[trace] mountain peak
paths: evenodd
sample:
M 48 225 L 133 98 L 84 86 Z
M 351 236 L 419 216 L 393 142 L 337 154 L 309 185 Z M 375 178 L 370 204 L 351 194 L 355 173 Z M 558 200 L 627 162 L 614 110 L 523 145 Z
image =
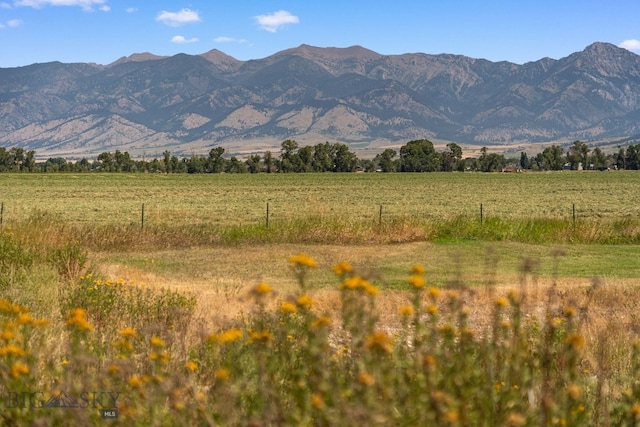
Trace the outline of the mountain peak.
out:
M 153 60 L 157 60 L 167 58 L 166 56 L 161 56 L 155 55 L 149 52 L 144 52 L 142 53 L 136 53 L 131 55 L 127 57 L 122 57 L 108 65 L 109 66 L 113 66 L 128 62 L 141 62 Z
M 343 59 L 352 57 L 356 57 L 364 59 L 377 59 L 382 56 L 376 52 L 357 45 L 346 47 L 318 47 L 305 44 L 300 45 L 300 46 L 282 51 L 283 54 L 296 54 L 307 57 L 312 57 L 316 58 L 320 57 L 327 58 Z
M 220 69 L 226 72 L 236 71 L 243 62 L 217 49 L 213 49 L 209 51 L 199 55 L 201 57 L 209 61 L 215 65 Z

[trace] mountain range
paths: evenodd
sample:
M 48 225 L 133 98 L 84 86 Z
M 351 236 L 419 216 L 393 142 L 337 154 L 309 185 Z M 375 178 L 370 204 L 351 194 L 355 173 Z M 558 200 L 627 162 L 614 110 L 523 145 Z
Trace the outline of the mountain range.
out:
M 223 146 L 227 153 L 240 154 L 278 150 L 284 139 L 294 139 L 301 145 L 341 141 L 356 150 L 379 150 L 401 146 L 413 138 L 480 146 L 524 146 L 537 142 L 622 140 L 640 135 L 640 56 L 614 45 L 599 42 L 559 60 L 545 58 L 520 65 L 508 62 L 494 62 L 457 55 L 413 53 L 397 55 L 382 55 L 362 47 L 324 48 L 302 45 L 261 59 L 241 61 L 215 49 L 200 55 L 157 56 L 149 53 L 134 54 L 107 65 L 53 62 L 14 68 L 0 68 L 0 146 L 33 149 L 40 156 L 83 157 L 118 149 L 139 156 L 156 156 L 166 150 L 183 155 L 208 152 L 213 146 Z

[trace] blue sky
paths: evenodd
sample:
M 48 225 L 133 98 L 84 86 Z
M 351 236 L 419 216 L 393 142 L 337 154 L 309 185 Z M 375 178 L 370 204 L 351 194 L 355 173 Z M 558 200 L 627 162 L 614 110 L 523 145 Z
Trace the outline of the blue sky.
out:
M 360 45 L 383 54 L 396 54 L 421 52 L 430 54 L 449 53 L 497 61 L 505 60 L 521 64 L 547 57 L 558 59 L 583 49 L 595 41 L 608 42 L 640 53 L 640 0 L 484 0 L 342 0 L 338 1 L 218 0 L 165 1 L 160 0 L 0 0 L 0 68 L 52 61 L 109 63 L 134 53 L 149 52 L 159 55 L 200 54 L 216 48 L 240 60 L 263 58 L 281 50 L 305 44 L 323 47 L 344 47 Z

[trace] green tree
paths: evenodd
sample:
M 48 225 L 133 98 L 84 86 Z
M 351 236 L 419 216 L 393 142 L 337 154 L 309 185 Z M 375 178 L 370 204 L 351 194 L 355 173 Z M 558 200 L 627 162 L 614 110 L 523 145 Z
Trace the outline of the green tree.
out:
M 263 160 L 265 168 L 267 173 L 271 173 L 272 172 L 273 164 L 273 156 L 271 152 L 272 151 L 266 151 L 264 155 L 264 159 Z
M 626 148 L 625 163 L 625 169 L 632 170 L 638 170 L 640 167 L 640 145 L 636 146 L 631 144 Z
M 212 148 L 209 152 L 209 156 L 207 160 L 205 168 L 208 173 L 219 173 L 225 170 L 225 160 L 223 157 L 225 150 L 223 147 L 219 147 Z
M 133 163 L 128 152 L 123 153 L 116 149 L 114 156 L 113 156 L 115 171 L 120 172 L 133 172 Z
M 448 143 L 447 146 L 449 150 L 444 152 L 441 154 L 442 170 L 447 171 L 460 170 L 460 163 L 462 159 L 462 150 L 460 146 L 454 143 Z
M 396 164 L 394 160 L 397 155 L 396 149 L 387 148 L 381 153 L 376 156 L 375 160 L 379 166 L 380 170 L 383 172 L 391 172 L 395 171 Z
M 115 169 L 113 155 L 109 152 L 102 152 L 104 153 L 99 154 L 97 158 L 97 160 L 101 169 L 102 170 L 106 172 L 113 172 Z
M 588 157 L 589 149 L 587 144 L 581 141 L 577 140 L 569 148 L 567 152 L 567 160 L 570 164 L 572 170 L 578 170 L 581 165 L 584 169 L 588 168 Z
M 551 146 L 544 149 L 542 153 L 542 168 L 546 170 L 562 170 L 565 162 L 565 159 L 563 155 L 563 151 L 561 147 L 554 144 Z
M 249 157 L 245 162 L 248 172 L 252 173 L 256 173 L 260 172 L 261 159 L 260 155 L 255 154 L 250 156 Z
M 20 171 L 23 169 L 23 165 L 25 161 L 25 149 L 18 147 L 14 147 L 9 150 L 10 157 L 11 155 L 12 161 L 11 170 L 16 171 Z
M 312 166 L 313 148 L 310 146 L 306 146 L 299 148 L 294 158 L 296 158 L 294 170 L 296 172 L 309 172 L 312 170 Z
M 478 161 L 478 165 L 480 170 L 484 172 L 493 172 L 500 171 L 506 164 L 506 160 L 503 155 L 500 155 L 496 153 L 488 153 L 487 147 L 481 147 L 481 155 Z
M 530 163 L 526 152 L 522 152 L 520 158 L 520 167 L 523 169 L 529 169 L 530 167 Z
M 172 172 L 171 167 L 171 154 L 169 150 L 165 150 L 163 153 L 163 157 L 164 169 L 166 173 L 168 173 Z
M 0 147 L 0 172 L 5 172 L 11 170 L 12 165 L 12 161 L 11 157 L 9 153 L 6 149 L 5 147 Z
M 206 161 L 203 157 L 198 155 L 192 154 L 191 158 L 187 162 L 186 169 L 187 167 L 187 173 L 192 174 L 197 174 L 205 172 L 205 165 Z
M 400 172 L 429 172 L 438 171 L 440 167 L 440 163 L 436 152 L 431 141 L 424 139 L 419 140 L 414 140 L 410 141 L 405 145 L 400 148 Z
M 332 171 L 334 167 L 334 161 L 335 147 L 328 142 L 324 142 L 326 143 L 316 144 L 313 148 L 313 152 L 311 164 L 312 164 L 312 170 L 316 172 L 323 172 Z
M 593 150 L 591 158 L 591 164 L 592 162 L 594 168 L 598 170 L 602 170 L 607 168 L 607 157 L 598 146 Z
M 280 167 L 280 171 L 286 173 L 290 172 L 294 172 L 298 162 L 294 157 L 298 148 L 298 144 L 295 140 L 291 140 L 287 139 L 281 143 Z
M 357 157 L 354 153 L 350 151 L 347 145 L 339 143 L 335 144 L 334 171 L 337 172 L 353 172 L 358 161 Z
M 245 173 L 246 171 L 246 165 L 242 162 L 238 160 L 235 156 L 232 156 L 225 164 L 225 172 L 228 173 Z

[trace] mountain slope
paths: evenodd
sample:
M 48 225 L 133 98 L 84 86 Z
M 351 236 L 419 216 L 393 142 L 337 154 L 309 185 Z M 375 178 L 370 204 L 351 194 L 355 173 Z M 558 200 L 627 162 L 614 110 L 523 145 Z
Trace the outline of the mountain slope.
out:
M 137 153 L 169 149 L 178 154 L 207 151 L 213 145 L 222 145 L 235 152 L 248 152 L 277 146 L 288 137 L 308 145 L 330 140 L 365 147 L 400 145 L 415 137 L 484 145 L 578 139 L 593 140 L 639 134 L 637 118 L 640 114 L 640 56 L 610 44 L 596 43 L 559 61 L 547 58 L 521 65 L 444 54 L 434 55 L 422 54 L 382 55 L 358 46 L 343 48 L 322 48 L 304 45 L 257 60 L 239 61 L 215 49 L 197 56 L 181 54 L 165 58 L 147 53 L 131 55 L 108 65 L 47 63 L 0 70 L 0 146 L 19 146 L 36 150 L 40 155 L 89 156 L 118 148 Z

